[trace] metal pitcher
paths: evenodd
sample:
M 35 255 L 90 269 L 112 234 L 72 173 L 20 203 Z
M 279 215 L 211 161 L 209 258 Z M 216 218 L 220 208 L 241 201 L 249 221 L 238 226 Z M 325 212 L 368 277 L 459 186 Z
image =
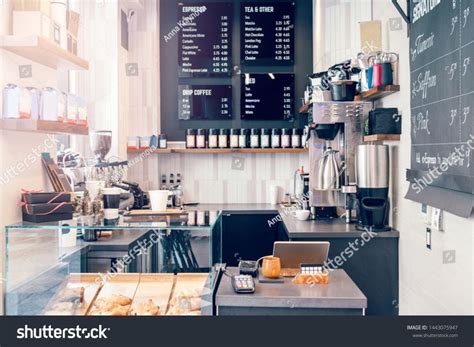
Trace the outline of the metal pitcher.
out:
M 337 162 L 336 156 L 338 151 L 328 147 L 321 156 L 319 160 L 318 167 L 318 173 L 316 183 L 316 189 L 321 190 L 335 190 L 340 189 L 339 177 L 342 172 Z

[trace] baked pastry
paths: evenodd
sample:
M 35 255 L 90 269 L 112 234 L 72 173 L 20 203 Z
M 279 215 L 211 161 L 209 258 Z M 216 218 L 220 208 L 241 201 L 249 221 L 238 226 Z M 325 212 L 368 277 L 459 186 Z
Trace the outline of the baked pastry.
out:
M 191 290 L 189 289 L 185 289 L 173 297 L 170 301 L 170 307 L 166 315 L 199 315 L 201 307 L 201 299 L 200 292 L 195 289 Z
M 92 315 L 120 316 L 126 316 L 128 313 L 132 299 L 123 295 L 118 294 L 114 294 L 109 297 L 103 298 L 96 300 L 92 309 L 90 313 Z
M 146 302 L 143 302 L 133 307 L 130 313 L 130 315 L 137 316 L 155 316 L 159 315 L 159 307 L 154 303 L 152 299 L 150 299 Z

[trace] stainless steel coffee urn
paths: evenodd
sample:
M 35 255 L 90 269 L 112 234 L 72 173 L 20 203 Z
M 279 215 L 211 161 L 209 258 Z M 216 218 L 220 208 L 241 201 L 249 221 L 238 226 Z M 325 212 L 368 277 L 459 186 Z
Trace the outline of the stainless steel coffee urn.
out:
M 388 198 L 389 186 L 389 149 L 388 145 L 378 144 L 365 144 L 357 146 L 356 157 L 356 175 L 357 189 L 358 211 L 358 229 L 368 229 L 376 231 L 386 231 L 391 229 L 387 226 L 388 222 L 389 202 Z

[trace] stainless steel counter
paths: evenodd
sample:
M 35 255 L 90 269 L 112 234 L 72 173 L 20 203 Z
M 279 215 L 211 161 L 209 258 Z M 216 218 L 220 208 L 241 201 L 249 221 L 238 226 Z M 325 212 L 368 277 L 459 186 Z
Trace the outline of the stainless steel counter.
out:
M 292 284 L 290 278 L 284 278 L 284 283 L 261 283 L 255 278 L 256 289 L 254 294 L 236 294 L 232 287 L 231 280 L 228 276 L 223 276 L 216 295 L 216 304 L 219 314 L 282 314 L 289 315 L 293 313 L 298 314 L 336 314 L 340 313 L 349 314 L 362 314 L 367 305 L 367 299 L 361 291 L 344 270 L 337 269 L 330 273 L 329 283 L 324 285 Z M 238 273 L 238 268 L 228 268 L 231 273 Z

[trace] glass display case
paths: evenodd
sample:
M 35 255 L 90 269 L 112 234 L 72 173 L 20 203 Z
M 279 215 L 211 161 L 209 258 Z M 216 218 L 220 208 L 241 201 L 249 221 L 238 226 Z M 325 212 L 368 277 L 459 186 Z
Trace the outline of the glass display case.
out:
M 26 223 L 6 226 L 6 234 L 3 290 L 4 298 L 4 314 L 9 315 L 180 315 L 212 314 L 213 265 L 219 262 L 220 250 L 220 217 L 213 225 L 191 226 L 182 217 L 157 217 L 129 218 L 121 216 L 117 223 L 106 225 L 86 225 L 77 219 L 44 225 Z

